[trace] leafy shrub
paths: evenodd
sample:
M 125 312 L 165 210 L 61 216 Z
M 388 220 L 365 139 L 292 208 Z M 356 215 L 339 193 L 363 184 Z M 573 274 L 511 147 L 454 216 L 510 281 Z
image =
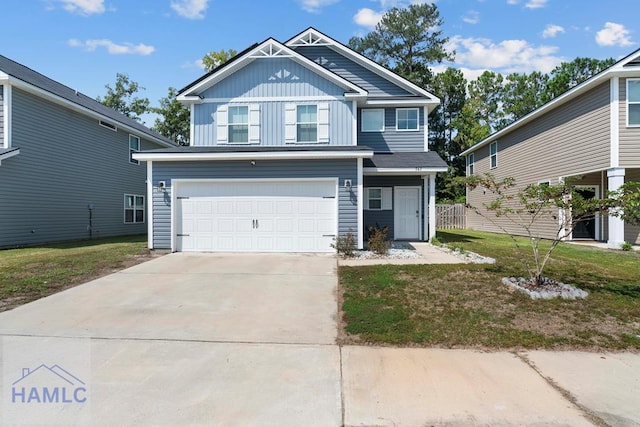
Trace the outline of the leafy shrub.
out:
M 432 245 L 437 246 L 443 246 L 443 243 L 439 241 L 440 240 L 436 237 L 433 237 L 430 242 Z
M 336 249 L 337 253 L 344 258 L 353 257 L 356 249 L 356 240 L 354 234 L 349 232 L 344 235 L 335 237 L 334 241 L 331 245 L 332 248 Z
M 386 226 L 381 228 L 377 226 L 373 227 L 368 227 L 368 239 L 367 243 L 370 250 L 377 254 L 382 255 L 386 255 L 389 249 L 390 243 L 387 239 L 388 229 Z
M 624 251 L 631 251 L 633 249 L 633 245 L 632 244 L 628 242 L 625 242 L 621 244 L 621 249 Z

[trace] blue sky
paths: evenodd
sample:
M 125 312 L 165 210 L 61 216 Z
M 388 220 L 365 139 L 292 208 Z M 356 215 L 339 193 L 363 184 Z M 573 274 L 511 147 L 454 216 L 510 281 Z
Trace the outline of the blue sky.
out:
M 166 95 L 168 86 L 181 88 L 203 74 L 198 62 L 208 51 L 232 48 L 241 51 L 253 43 L 272 37 L 284 41 L 311 26 L 346 44 L 353 35 L 363 35 L 371 30 L 384 11 L 394 6 L 404 7 L 415 0 L 82 0 L 5 0 L 2 8 L 3 24 L 0 28 L 1 46 L 0 53 L 92 97 L 105 94 L 104 84 L 113 84 L 117 72 L 126 73 L 146 89 L 141 95 L 148 97 L 153 104 Z M 461 68 L 470 79 L 487 69 L 505 73 L 512 72 L 549 71 L 561 62 L 579 57 L 620 58 L 640 47 L 640 24 L 637 18 L 640 8 L 636 0 L 597 1 L 593 0 L 436 0 L 444 22 L 442 30 L 456 53 L 455 67 Z

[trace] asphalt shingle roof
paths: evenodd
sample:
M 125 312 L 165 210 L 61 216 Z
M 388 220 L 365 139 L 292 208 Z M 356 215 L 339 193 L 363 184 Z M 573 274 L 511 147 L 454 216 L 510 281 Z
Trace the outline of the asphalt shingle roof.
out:
M 364 160 L 364 167 L 387 168 L 391 169 L 398 168 L 447 168 L 447 164 L 439 156 L 436 152 L 432 151 L 426 152 L 406 152 L 378 153 L 374 154 L 373 158 Z

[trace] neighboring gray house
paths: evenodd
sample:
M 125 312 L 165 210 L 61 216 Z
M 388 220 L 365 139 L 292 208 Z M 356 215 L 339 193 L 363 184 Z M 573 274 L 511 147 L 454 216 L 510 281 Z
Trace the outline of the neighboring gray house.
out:
M 245 50 L 229 61 L 181 90 L 177 98 L 191 109 L 191 146 L 143 152 L 133 156 L 148 163 L 149 247 L 185 251 L 331 252 L 334 237 L 352 232 L 362 248 L 366 226 L 389 226 L 391 239 L 428 240 L 435 235 L 435 175 L 447 171 L 445 162 L 428 149 L 427 115 L 440 103 L 435 96 L 310 27 L 283 44 L 270 38 Z
M 467 175 L 490 173 L 499 179 L 512 176 L 520 186 L 536 183 L 556 184 L 570 177 L 583 189 L 584 194 L 598 197 L 619 188 L 626 181 L 640 181 L 640 49 L 612 66 L 463 152 L 467 160 Z M 640 228 L 626 224 L 617 217 L 596 216 L 595 220 L 580 223 L 569 238 L 606 241 L 611 248 L 618 248 L 625 241 L 640 245 Z M 468 213 L 467 223 L 469 228 L 500 232 L 496 226 L 474 213 Z M 488 201 L 490 196 L 477 189 L 467 193 L 467 202 L 478 207 Z M 551 219 L 538 230 L 542 237 L 553 238 L 559 231 L 559 223 Z M 502 226 L 517 234 L 518 228 L 503 220 Z
M 41 243 L 118 235 L 142 234 L 146 232 L 146 167 L 131 157 L 132 153 L 139 150 L 175 146 L 172 142 L 135 121 L 96 101 L 7 58 L 0 56 L 0 247 L 13 247 Z

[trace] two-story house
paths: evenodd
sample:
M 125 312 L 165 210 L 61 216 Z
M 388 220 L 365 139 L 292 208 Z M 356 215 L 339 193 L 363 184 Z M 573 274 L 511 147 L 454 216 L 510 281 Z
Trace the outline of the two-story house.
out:
M 617 189 L 626 181 L 640 181 L 640 51 L 639 49 L 602 72 L 594 76 L 463 152 L 467 162 L 467 175 L 490 173 L 499 179 L 513 177 L 519 187 L 539 183 L 557 184 L 568 179 L 579 187 L 584 197 L 599 197 Z M 606 241 L 611 248 L 619 248 L 624 241 L 640 245 L 640 227 L 627 224 L 615 216 L 596 215 L 595 219 L 579 223 L 568 238 L 575 240 L 582 239 Z M 559 234 L 564 235 L 567 231 L 561 230 L 557 219 L 550 218 L 540 223 L 538 231 L 541 237 L 552 238 Z M 469 213 L 467 223 L 470 228 L 499 232 L 497 225 L 474 213 Z M 491 195 L 477 189 L 467 192 L 467 202 L 477 207 L 489 202 Z M 521 231 L 517 226 L 497 217 L 496 222 L 513 234 Z M 558 219 L 571 212 L 558 212 Z
M 146 234 L 146 168 L 131 156 L 140 150 L 175 146 L 172 142 L 135 121 L 72 89 L 10 59 L 0 56 L 0 248 L 119 235 Z
M 428 148 L 427 116 L 440 102 L 435 96 L 314 29 L 310 28 L 284 43 L 270 38 L 249 48 L 181 90 L 177 98 L 191 109 L 191 146 L 136 153 L 133 158 L 147 162 L 149 205 L 149 247 L 186 251 L 331 252 L 334 237 L 351 232 L 357 238 L 358 247 L 362 248 L 366 226 L 388 226 L 391 239 L 428 240 L 435 235 L 435 177 L 437 172 L 446 172 L 446 163 Z

